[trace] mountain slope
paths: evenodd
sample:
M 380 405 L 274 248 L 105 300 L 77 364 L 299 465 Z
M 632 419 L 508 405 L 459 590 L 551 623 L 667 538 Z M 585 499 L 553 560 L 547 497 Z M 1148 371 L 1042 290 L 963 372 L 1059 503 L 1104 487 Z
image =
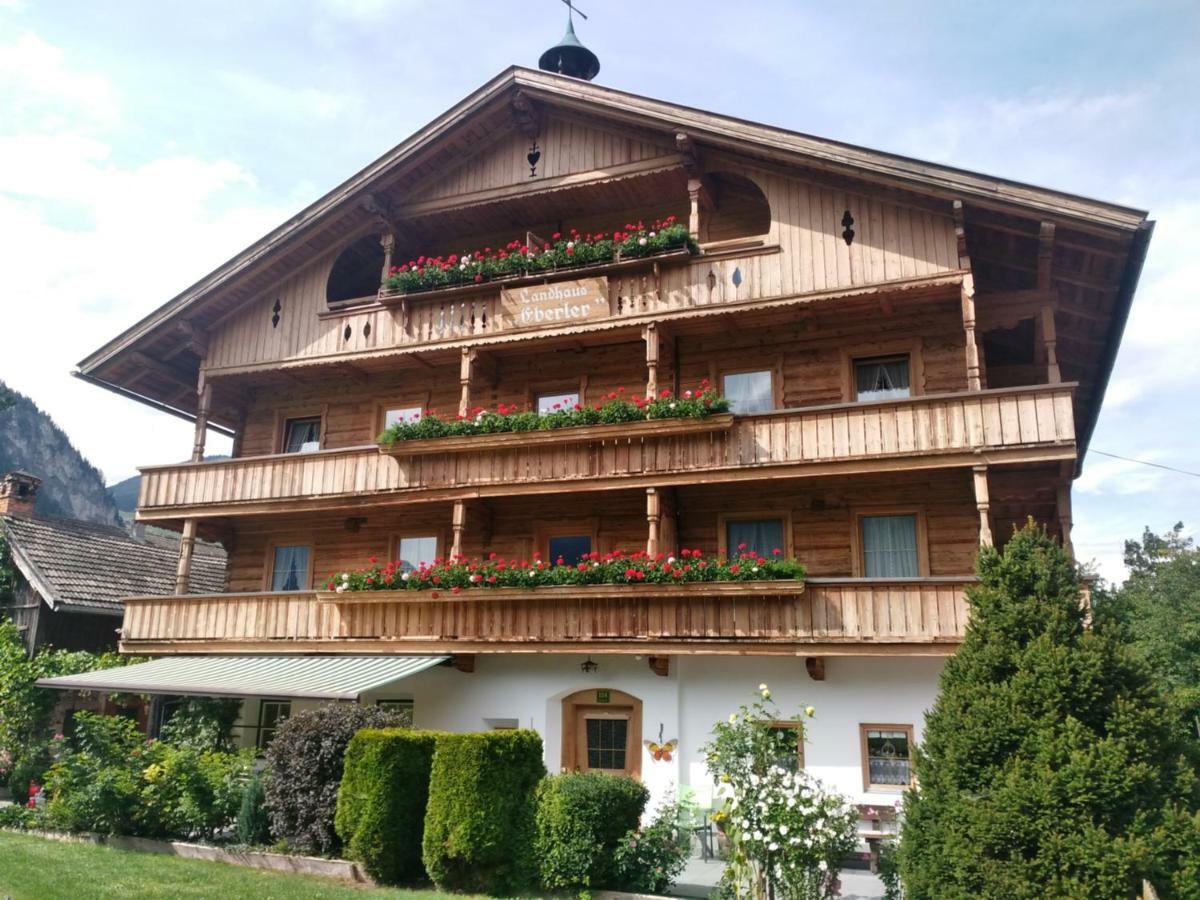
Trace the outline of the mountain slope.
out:
M 43 479 L 37 498 L 37 512 L 42 515 L 56 515 L 104 524 L 121 524 L 117 505 L 109 495 L 101 472 L 88 462 L 47 414 L 41 411 L 33 401 L 0 382 L 0 474 L 15 470 L 24 471 Z M 3 407 L 3 398 L 12 401 L 7 407 Z

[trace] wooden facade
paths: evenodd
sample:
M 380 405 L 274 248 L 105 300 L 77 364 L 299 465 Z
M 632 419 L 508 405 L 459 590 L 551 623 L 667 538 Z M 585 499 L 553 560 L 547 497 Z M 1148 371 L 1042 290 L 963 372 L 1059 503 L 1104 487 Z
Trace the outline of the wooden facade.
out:
M 197 534 L 222 540 L 230 550 L 230 595 L 130 599 L 122 646 L 141 652 L 448 652 L 507 651 L 667 653 L 946 653 L 961 636 L 974 553 L 1033 516 L 1070 546 L 1070 488 L 1092 429 L 1150 231 L 1144 213 L 698 112 L 543 73 L 513 69 L 81 364 L 81 376 L 197 422 L 190 462 L 144 467 L 138 518 L 182 529 L 181 580 Z M 455 599 L 415 594 L 347 598 L 270 592 L 270 554 L 280 544 L 308 546 L 314 586 L 373 555 L 391 557 L 402 534 L 436 537 L 439 552 L 529 558 L 564 521 L 603 551 L 694 548 L 724 554 L 728 520 L 767 513 L 783 522 L 786 546 L 813 576 L 808 586 L 731 585 L 512 592 L 479 590 Z M 599 232 L 670 215 L 688 224 L 697 248 L 514 279 L 558 285 L 587 277 L 599 293 L 584 319 L 520 322 L 504 307 L 499 281 L 401 295 L 381 285 L 387 265 L 574 229 Z M 769 407 L 698 421 L 671 421 L 417 442 L 382 450 L 375 442 L 390 409 L 465 415 L 503 403 L 528 408 L 545 392 L 568 392 L 590 406 L 615 391 L 680 393 L 750 372 L 769 377 Z M 878 513 L 913 515 L 920 543 L 918 576 L 888 583 L 864 578 L 862 518 Z M 870 359 L 902 360 L 908 383 L 886 399 L 861 399 L 855 367 Z M 315 422 L 316 452 L 286 453 L 288 421 Z M 207 428 L 235 436 L 232 459 L 203 460 Z M 334 281 L 355 264 L 364 291 L 334 291 Z

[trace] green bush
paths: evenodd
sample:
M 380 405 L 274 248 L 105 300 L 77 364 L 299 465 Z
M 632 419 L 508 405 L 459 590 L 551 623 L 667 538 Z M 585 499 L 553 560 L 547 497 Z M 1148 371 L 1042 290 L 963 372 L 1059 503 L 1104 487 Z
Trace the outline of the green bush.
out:
M 542 886 L 548 890 L 568 889 L 573 890 L 615 886 L 614 863 L 613 857 L 620 839 L 628 832 L 637 828 L 649 795 L 647 789 L 635 779 L 594 773 L 550 775 L 538 787 L 537 798 L 535 852 L 539 863 Z
M 675 881 L 685 866 L 690 850 L 690 842 L 679 835 L 677 824 L 681 816 L 681 806 L 677 803 L 666 803 L 657 810 L 654 821 L 646 828 L 636 828 L 623 835 L 617 845 L 614 861 L 615 888 L 635 893 L 663 894 Z M 782 891 L 777 896 L 786 896 Z
M 56 741 L 56 760 L 47 774 L 45 789 L 50 797 L 46 817 L 51 825 L 67 830 L 168 838 L 210 837 L 233 821 L 244 787 L 251 775 L 254 757 L 250 751 L 234 754 L 177 747 L 158 741 L 145 741 L 134 722 L 126 718 L 82 713 L 76 715 L 76 733 L 70 741 Z
M 346 749 L 354 734 L 364 728 L 396 727 L 406 724 L 403 714 L 380 708 L 348 703 L 331 703 L 322 707 L 298 713 L 280 725 L 266 753 L 270 774 L 263 785 L 272 834 L 303 853 L 332 854 L 340 850 L 340 842 L 334 828 L 338 791 L 342 776 Z
M 265 805 L 265 795 L 262 776 L 254 776 L 243 790 L 235 826 L 238 843 L 248 846 L 264 846 L 270 841 L 269 826 Z
M 1189 851 L 1187 830 L 1198 806 L 1194 747 L 1146 670 L 1113 635 L 1087 628 L 1075 566 L 1044 530 L 1030 524 L 1011 538 L 1002 553 L 986 547 L 978 557 L 979 586 L 970 590 L 971 616 L 961 650 L 945 664 L 938 696 L 915 757 L 919 786 L 907 795 L 899 855 L 905 894 L 931 900 L 966 897 L 1132 897 L 1149 877 L 1165 898 L 1198 897 L 1195 883 L 1186 891 L 1175 887 Z
M 537 867 L 533 854 L 537 784 L 545 776 L 540 735 L 530 729 L 487 733 L 446 735 L 438 740 L 432 764 L 429 799 L 424 829 L 423 860 L 429 876 L 442 889 L 510 896 L 530 890 L 537 882 Z
M 346 751 L 344 772 L 338 796 L 335 826 L 350 858 L 361 861 L 370 875 L 381 883 L 396 884 L 423 878 L 422 843 L 432 761 L 438 734 L 402 729 L 363 729 L 353 737 Z

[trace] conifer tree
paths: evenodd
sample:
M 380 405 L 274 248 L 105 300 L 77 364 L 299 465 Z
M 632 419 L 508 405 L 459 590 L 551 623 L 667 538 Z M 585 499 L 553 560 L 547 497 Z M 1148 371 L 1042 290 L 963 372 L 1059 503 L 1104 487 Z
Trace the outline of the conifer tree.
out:
M 917 787 L 907 795 L 899 856 L 905 893 L 916 900 L 947 898 L 1132 898 L 1148 877 L 1164 898 L 1200 898 L 1194 853 L 1200 845 L 1200 821 L 1194 749 L 1145 668 L 1114 635 L 1089 629 L 1075 566 L 1043 529 L 1030 523 L 1010 539 L 1002 553 L 985 547 L 976 561 L 980 584 L 969 591 L 972 613 L 962 647 L 948 663 L 916 757 Z

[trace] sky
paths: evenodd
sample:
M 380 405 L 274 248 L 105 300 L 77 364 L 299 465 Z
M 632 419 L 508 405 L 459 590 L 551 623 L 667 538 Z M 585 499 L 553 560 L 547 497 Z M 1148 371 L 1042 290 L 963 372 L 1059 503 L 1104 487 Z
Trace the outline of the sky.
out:
M 512 64 L 530 65 L 564 32 L 566 10 L 558 0 L 199 0 L 188 4 L 143 0 L 0 0 L 0 377 L 43 407 L 112 483 L 134 473 L 137 466 L 187 457 L 192 426 L 70 377 L 75 363 Z M 1200 5 L 1193 0 L 1064 0 L 1056 2 L 765 2 L 576 0 L 589 19 L 576 21 L 579 36 L 602 60 L 599 84 L 748 119 L 1147 209 L 1158 224 L 1092 449 L 1200 473 L 1200 295 Z M 1091 454 L 1075 487 L 1074 547 L 1110 581 L 1122 578 L 1122 541 L 1183 521 L 1191 534 L 1200 520 L 1200 478 Z M 210 434 L 210 453 L 228 446 Z

